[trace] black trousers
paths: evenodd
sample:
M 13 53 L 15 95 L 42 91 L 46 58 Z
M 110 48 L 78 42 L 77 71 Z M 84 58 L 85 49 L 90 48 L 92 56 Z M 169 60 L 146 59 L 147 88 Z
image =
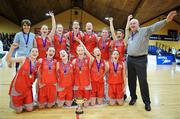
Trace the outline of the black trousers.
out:
M 150 104 L 149 90 L 148 86 L 147 77 L 147 55 L 142 55 L 144 56 L 138 56 L 136 57 L 132 56 L 128 56 L 127 64 L 128 70 L 128 82 L 129 88 L 131 99 L 137 99 L 136 90 L 136 86 L 137 78 L 138 76 L 139 83 L 141 94 L 142 99 L 145 105 L 146 104 Z

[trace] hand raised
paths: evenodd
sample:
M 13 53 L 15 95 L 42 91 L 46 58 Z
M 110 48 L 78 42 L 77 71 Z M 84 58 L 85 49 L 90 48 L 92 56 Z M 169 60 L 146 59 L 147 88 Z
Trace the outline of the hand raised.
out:
M 172 21 L 175 15 L 176 17 L 177 13 L 176 11 L 171 11 L 168 15 L 166 19 L 168 23 L 169 22 Z
M 133 15 L 131 13 L 128 17 L 128 21 L 129 20 L 133 18 Z
M 53 11 L 49 11 L 49 14 L 51 17 L 55 15 L 54 14 Z
M 113 21 L 113 17 L 109 17 L 109 21 L 112 22 Z

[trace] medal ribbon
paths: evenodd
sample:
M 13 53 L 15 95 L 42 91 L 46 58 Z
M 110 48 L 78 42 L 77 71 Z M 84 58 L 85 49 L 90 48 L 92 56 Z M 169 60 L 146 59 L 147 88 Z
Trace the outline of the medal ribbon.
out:
M 118 48 L 118 40 L 116 40 L 115 43 L 115 47 Z
M 30 59 L 30 76 L 32 73 L 32 63 Z
M 62 62 L 62 66 L 64 73 L 67 73 L 69 68 L 68 65 L 67 63 L 67 65 L 63 63 Z
M 99 63 L 98 62 L 96 59 L 96 65 L 98 69 L 98 73 L 99 72 L 101 63 L 101 59 Z
M 36 66 L 36 62 L 34 62 L 34 67 L 33 65 L 31 59 L 30 62 L 30 76 L 33 72 L 33 68 L 37 67 Z
M 52 68 L 53 61 L 51 60 L 48 61 L 47 58 L 46 60 L 48 64 L 48 69 L 51 70 Z
M 132 31 L 132 35 L 130 36 L 132 36 L 132 40 L 133 40 L 136 33 L 137 32 L 133 33 Z
M 61 37 L 58 33 L 57 36 L 58 34 L 58 38 L 60 45 L 62 43 L 63 35 Z
M 81 62 L 79 58 L 78 61 L 78 65 L 80 72 L 82 69 L 82 60 Z
M 23 37 L 26 45 L 27 47 L 29 40 L 29 34 L 28 32 L 27 37 L 25 37 L 25 33 L 23 33 Z
M 105 41 L 102 37 L 102 47 L 104 50 L 106 46 Z
M 118 65 L 118 63 L 114 63 L 113 61 L 114 72 L 117 73 Z
M 46 46 L 46 38 L 44 39 L 42 38 L 43 47 L 45 48 Z

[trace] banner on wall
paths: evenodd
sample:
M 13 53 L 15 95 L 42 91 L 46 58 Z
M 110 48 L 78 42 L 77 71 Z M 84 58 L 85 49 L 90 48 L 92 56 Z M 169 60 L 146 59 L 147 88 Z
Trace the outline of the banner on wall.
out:
M 171 41 L 178 41 L 179 40 L 179 36 L 175 37 L 173 37 L 169 35 L 162 35 L 154 34 L 150 36 L 149 39 L 150 40 L 158 40 Z

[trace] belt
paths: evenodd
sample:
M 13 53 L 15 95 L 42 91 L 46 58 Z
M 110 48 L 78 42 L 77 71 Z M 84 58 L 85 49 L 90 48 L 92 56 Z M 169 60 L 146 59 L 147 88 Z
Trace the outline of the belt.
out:
M 129 56 L 127 57 L 136 58 L 146 57 L 147 55 L 134 56 L 127 55 Z

